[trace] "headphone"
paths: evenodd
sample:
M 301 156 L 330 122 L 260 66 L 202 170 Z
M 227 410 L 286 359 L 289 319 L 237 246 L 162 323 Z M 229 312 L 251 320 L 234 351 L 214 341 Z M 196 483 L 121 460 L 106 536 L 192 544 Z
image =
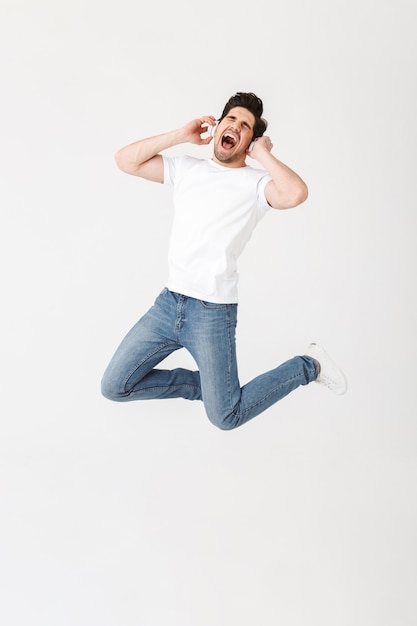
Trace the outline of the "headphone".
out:
M 214 124 L 216 125 L 209 125 L 207 129 L 207 131 L 210 137 L 214 137 L 215 132 L 217 128 L 219 122 L 218 121 Z

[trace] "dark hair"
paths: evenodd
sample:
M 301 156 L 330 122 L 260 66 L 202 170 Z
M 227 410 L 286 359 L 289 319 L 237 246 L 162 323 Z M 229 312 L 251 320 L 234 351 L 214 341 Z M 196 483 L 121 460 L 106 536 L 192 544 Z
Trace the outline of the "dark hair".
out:
M 243 107 L 249 110 L 255 116 L 254 132 L 253 137 L 254 139 L 263 135 L 268 125 L 268 121 L 261 117 L 263 112 L 263 101 L 253 93 L 237 92 L 236 94 L 230 97 L 225 106 L 219 121 L 221 121 L 229 112 L 233 107 Z

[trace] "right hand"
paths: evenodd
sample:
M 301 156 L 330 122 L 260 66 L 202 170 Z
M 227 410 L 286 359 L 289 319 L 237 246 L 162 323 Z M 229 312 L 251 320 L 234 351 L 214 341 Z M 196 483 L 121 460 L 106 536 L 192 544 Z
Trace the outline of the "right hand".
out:
M 215 125 L 216 121 L 215 117 L 210 115 L 206 115 L 195 119 L 189 122 L 183 127 L 183 131 L 187 141 L 194 144 L 201 145 L 209 144 L 213 139 L 211 136 L 204 138 L 201 137 L 202 134 L 207 133 L 207 125 L 210 126 Z M 203 123 L 205 125 L 203 128 Z

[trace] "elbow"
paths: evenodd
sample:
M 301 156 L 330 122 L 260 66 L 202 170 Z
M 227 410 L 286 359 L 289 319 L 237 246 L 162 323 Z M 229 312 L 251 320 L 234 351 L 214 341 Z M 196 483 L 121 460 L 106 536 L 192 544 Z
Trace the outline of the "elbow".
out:
M 134 175 L 138 175 L 139 164 L 129 159 L 129 153 L 122 148 L 115 153 L 114 159 L 118 168 L 125 173 Z
M 291 206 L 297 206 L 301 204 L 307 200 L 308 196 L 308 188 L 306 184 L 304 183 L 297 191 L 294 198 L 294 204 Z
M 308 187 L 304 184 L 298 187 L 290 196 L 285 204 L 285 208 L 293 208 L 301 204 L 307 200 L 308 196 Z
M 122 154 L 123 150 L 119 150 L 115 153 L 114 158 L 115 162 L 118 168 L 122 170 L 123 171 L 125 171 L 124 162 Z
M 267 199 L 270 206 L 275 209 L 288 209 L 296 207 L 305 201 L 308 196 L 308 189 L 306 184 L 301 180 L 297 185 L 280 193 L 276 188 L 272 187 L 268 191 L 272 192 L 267 194 Z

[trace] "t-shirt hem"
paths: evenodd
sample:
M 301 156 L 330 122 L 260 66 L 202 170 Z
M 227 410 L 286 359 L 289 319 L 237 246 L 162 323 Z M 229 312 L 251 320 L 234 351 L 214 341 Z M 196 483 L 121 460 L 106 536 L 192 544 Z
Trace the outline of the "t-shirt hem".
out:
M 205 302 L 216 304 L 237 304 L 239 300 L 235 297 L 230 297 L 211 295 L 213 294 L 208 295 L 203 293 L 188 289 L 184 289 L 177 285 L 168 282 L 166 286 L 168 290 L 198 300 Z

